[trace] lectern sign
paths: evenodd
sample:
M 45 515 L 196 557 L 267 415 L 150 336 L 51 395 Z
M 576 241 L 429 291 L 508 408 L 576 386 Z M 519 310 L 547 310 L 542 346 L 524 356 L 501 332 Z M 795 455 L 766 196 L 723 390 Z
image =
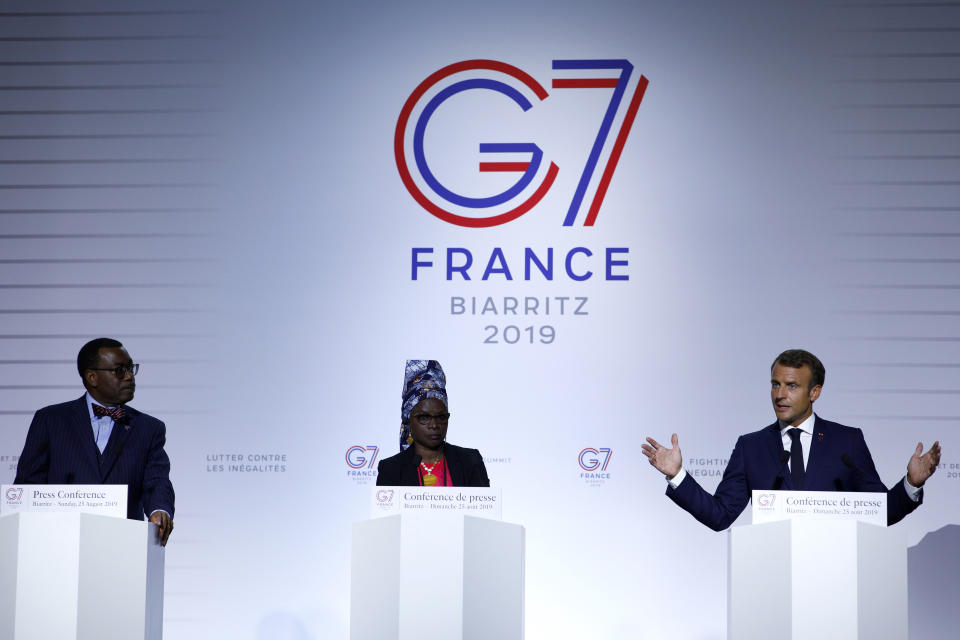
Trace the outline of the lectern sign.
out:
M 0 485 L 0 516 L 20 512 L 78 512 L 125 518 L 127 509 L 127 485 L 81 485 L 71 484 L 69 485 Z
M 767 491 L 753 490 L 752 495 L 752 515 L 754 524 L 783 520 L 801 519 L 806 520 L 851 520 L 886 526 L 887 522 L 887 497 L 885 493 L 808 491 Z
M 485 488 L 447 487 L 387 487 L 379 486 L 374 488 L 372 495 L 372 518 L 403 513 L 453 513 L 501 520 L 501 490 Z

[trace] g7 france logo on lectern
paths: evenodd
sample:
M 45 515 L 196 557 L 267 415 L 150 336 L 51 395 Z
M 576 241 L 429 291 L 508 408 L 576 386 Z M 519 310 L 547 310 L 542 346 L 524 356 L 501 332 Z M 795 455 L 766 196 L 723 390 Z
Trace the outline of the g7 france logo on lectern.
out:
M 469 98 L 478 102 L 481 115 L 503 106 L 488 102 L 493 97 L 522 112 L 527 112 L 550 95 L 529 73 L 501 61 L 479 59 L 458 62 L 439 69 L 418 85 L 405 102 L 398 118 L 394 140 L 395 159 L 401 179 L 413 198 L 429 213 L 451 224 L 476 228 L 498 226 L 519 218 L 540 203 L 554 185 L 561 168 L 535 143 L 528 141 L 485 140 L 478 143 L 479 171 L 490 179 L 476 181 L 476 176 L 457 175 L 448 165 L 457 163 L 443 158 L 428 159 L 427 130 L 432 121 L 443 119 L 441 107 L 459 103 Z M 574 191 L 562 224 L 571 227 L 586 207 L 583 226 L 594 226 L 648 83 L 644 75 L 632 83 L 633 65 L 625 59 L 552 60 L 552 68 L 559 76 L 552 79 L 552 89 L 613 89 Z M 435 125 L 445 131 L 460 132 L 485 119 L 488 125 L 490 118 L 472 117 L 468 121 Z M 491 191 L 484 195 L 464 193 L 463 182 L 471 182 L 471 188 Z M 503 180 L 503 174 L 520 174 L 512 184 Z M 459 182 L 461 187 L 450 187 L 450 181 Z M 630 88 L 633 94 L 624 100 Z

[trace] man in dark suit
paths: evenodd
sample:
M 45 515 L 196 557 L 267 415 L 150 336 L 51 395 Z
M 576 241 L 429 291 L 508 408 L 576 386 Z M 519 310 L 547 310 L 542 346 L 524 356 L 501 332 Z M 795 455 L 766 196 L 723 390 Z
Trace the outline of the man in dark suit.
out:
M 861 430 L 831 422 L 814 415 L 813 404 L 819 397 L 825 377 L 824 367 L 817 357 L 804 350 L 788 350 L 779 355 L 771 367 L 771 397 L 777 421 L 764 429 L 739 437 L 715 494 L 709 495 L 683 468 L 677 433 L 672 435 L 672 447 L 668 448 L 648 437 L 642 448 L 651 465 L 666 475 L 668 481 L 667 496 L 699 521 L 717 531 L 727 528 L 740 514 L 750 499 L 752 490 L 782 489 L 789 490 L 886 492 L 888 502 L 888 525 L 898 522 L 922 503 L 924 482 L 935 472 L 942 452 L 938 441 L 924 454 L 920 442 L 909 459 L 906 476 L 888 490 L 879 477 Z
M 19 459 L 15 484 L 126 484 L 128 488 L 127 518 L 141 521 L 146 514 L 158 527 L 158 538 L 164 546 L 173 528 L 174 492 L 169 479 L 170 462 L 164 450 L 165 438 L 165 423 L 126 405 L 134 396 L 136 375 L 138 367 L 120 342 L 107 338 L 98 338 L 87 343 L 78 354 L 77 365 L 86 393 L 79 399 L 43 408 L 36 412 L 29 429 L 23 451 Z

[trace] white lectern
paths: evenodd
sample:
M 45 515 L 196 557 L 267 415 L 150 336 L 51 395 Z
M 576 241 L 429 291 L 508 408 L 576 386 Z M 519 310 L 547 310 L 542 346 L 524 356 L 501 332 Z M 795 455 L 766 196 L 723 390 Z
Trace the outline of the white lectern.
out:
M 524 528 L 519 525 L 453 513 L 406 513 L 356 523 L 353 530 L 350 640 L 422 640 L 427 637 L 447 640 L 521 640 L 524 636 Z
M 733 640 L 820 640 L 825 638 L 907 640 L 907 558 L 905 530 L 878 526 L 852 520 L 785 520 L 733 528 L 730 532 L 728 603 L 728 639 Z
M 156 524 L 90 514 L 22 512 L 0 518 L 0 640 L 160 640 L 162 635 L 163 573 L 164 558 L 163 549 L 156 540 Z

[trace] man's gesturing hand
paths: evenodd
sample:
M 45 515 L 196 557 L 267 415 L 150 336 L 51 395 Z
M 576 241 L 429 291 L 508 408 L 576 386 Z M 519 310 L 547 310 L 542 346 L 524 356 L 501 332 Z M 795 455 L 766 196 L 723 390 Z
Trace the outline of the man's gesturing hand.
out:
M 935 472 L 940 460 L 941 454 L 941 449 L 938 440 L 927 452 L 921 455 L 923 445 L 919 442 L 916 448 L 908 463 L 907 481 L 914 487 L 922 487 L 926 480 Z
M 678 436 L 674 433 L 671 437 L 672 448 L 667 448 L 657 442 L 648 436 L 646 439 L 649 444 L 642 444 L 641 448 L 643 453 L 648 459 L 651 465 L 664 474 L 669 479 L 677 475 L 682 467 L 682 455 L 678 443 Z

